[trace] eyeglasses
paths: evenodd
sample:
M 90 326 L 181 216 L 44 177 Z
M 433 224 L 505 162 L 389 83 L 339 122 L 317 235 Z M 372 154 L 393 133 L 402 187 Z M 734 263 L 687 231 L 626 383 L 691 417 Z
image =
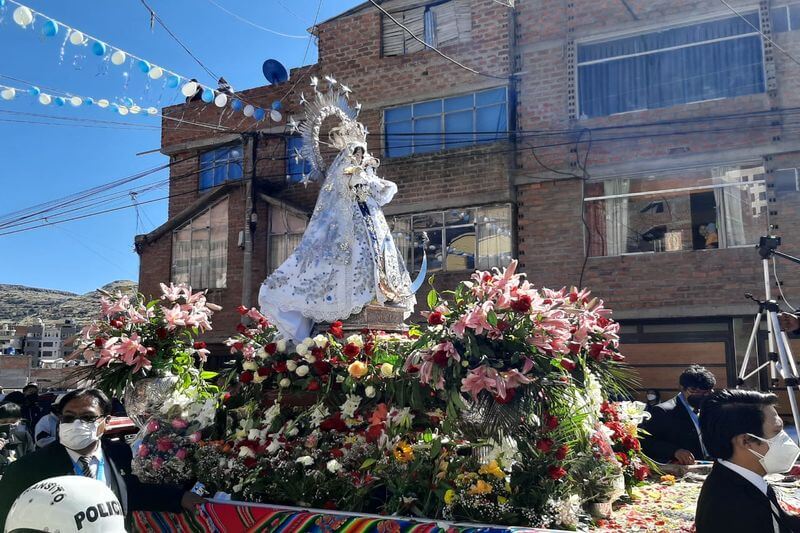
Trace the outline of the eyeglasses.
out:
M 87 415 L 82 416 L 66 415 L 62 415 L 60 419 L 61 423 L 70 424 L 78 420 L 88 423 L 95 423 L 99 419 L 104 418 L 103 414 L 99 416 Z

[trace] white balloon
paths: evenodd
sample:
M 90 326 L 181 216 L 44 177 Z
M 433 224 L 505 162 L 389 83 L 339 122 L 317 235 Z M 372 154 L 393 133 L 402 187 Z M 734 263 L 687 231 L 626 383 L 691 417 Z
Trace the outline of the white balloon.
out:
M 16 92 L 15 89 L 11 88 L 7 88 L 1 91 L 0 93 L 0 97 L 1 97 L 5 100 L 12 100 L 15 96 Z
M 153 107 L 150 107 L 146 110 L 149 115 L 156 115 L 159 113 L 157 108 Z
M 222 108 L 226 106 L 228 98 L 226 94 L 222 93 L 220 93 L 215 97 L 214 102 L 214 104 L 218 107 Z
M 74 96 L 69 99 L 71 105 L 77 107 L 81 105 L 82 104 L 82 100 L 80 97 Z
M 249 104 L 244 107 L 243 114 L 248 117 L 252 117 L 255 111 L 255 107 Z
M 14 10 L 13 15 L 13 19 L 19 26 L 25 27 L 29 25 L 33 20 L 33 14 L 29 8 L 25 6 L 21 6 Z
M 107 108 L 109 105 L 109 101 L 106 99 L 101 99 L 97 101 L 97 103 L 98 107 L 103 108 Z
M 121 50 L 117 50 L 112 53 L 111 58 L 111 62 L 115 65 L 121 65 L 126 62 L 127 57 L 126 53 Z
M 52 102 L 52 98 L 47 94 L 43 93 L 39 95 L 38 101 L 43 105 L 48 105 Z
M 141 111 L 141 107 L 137 105 L 132 105 L 129 110 L 131 114 L 137 114 Z
M 74 45 L 81 45 L 84 43 L 85 39 L 84 35 L 80 31 L 72 30 L 69 37 L 70 42 Z
M 125 106 L 118 106 L 118 113 L 123 116 L 128 114 L 129 113 L 129 109 Z
M 270 118 L 274 121 L 279 123 L 282 119 L 282 115 L 279 111 L 275 110 L 271 110 L 270 113 Z
M 164 72 L 162 68 L 157 66 L 152 66 L 148 74 L 151 79 L 158 79 L 162 77 L 164 73 Z
M 197 82 L 189 81 L 182 87 L 181 91 L 184 96 L 189 97 L 193 96 L 196 93 L 198 86 Z

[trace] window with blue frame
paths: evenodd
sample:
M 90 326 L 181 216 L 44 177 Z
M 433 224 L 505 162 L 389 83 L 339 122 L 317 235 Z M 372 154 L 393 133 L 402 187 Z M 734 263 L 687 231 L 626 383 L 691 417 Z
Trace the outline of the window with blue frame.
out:
M 506 86 L 474 93 L 410 104 L 384 110 L 386 149 L 387 157 L 400 157 L 415 154 L 432 152 L 504 139 L 508 136 L 507 99 L 507 91 Z
M 200 163 L 200 191 L 205 190 L 222 184 L 228 181 L 237 180 L 241 179 L 243 174 L 243 151 L 241 143 L 219 148 L 201 153 L 199 157 Z
M 800 29 L 800 3 L 795 3 L 778 7 L 774 7 L 770 10 L 771 26 L 773 33 L 779 33 L 793 31 Z
M 744 14 L 745 20 L 737 16 L 597 43 L 578 45 L 578 85 L 580 118 L 587 118 L 661 107 L 765 92 L 765 80 L 761 36 L 754 28 L 759 26 L 758 12 Z
M 286 169 L 287 179 L 291 182 L 297 183 L 303 180 L 303 176 L 311 173 L 311 166 L 310 162 L 303 160 L 298 155 L 303 143 L 302 137 L 296 136 L 292 136 L 287 138 L 286 147 Z

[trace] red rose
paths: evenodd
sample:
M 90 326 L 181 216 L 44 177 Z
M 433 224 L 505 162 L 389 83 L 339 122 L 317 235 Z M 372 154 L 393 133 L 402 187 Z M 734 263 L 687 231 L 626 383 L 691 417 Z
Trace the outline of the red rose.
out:
M 261 367 L 257 370 L 257 374 L 261 377 L 266 377 L 270 375 L 272 371 L 270 368 L 266 367 Z
M 553 415 L 549 414 L 545 415 L 545 426 L 547 430 L 553 430 L 557 428 L 559 424 L 559 421 L 557 417 Z
M 617 452 L 615 455 L 617 459 L 623 466 L 627 466 L 630 464 L 630 460 L 627 454 L 621 452 Z
M 345 423 L 341 418 L 341 413 L 337 412 L 337 413 L 325 420 L 320 424 L 320 429 L 324 431 L 330 431 L 335 430 L 341 432 L 347 431 L 347 427 Z
M 317 374 L 321 376 L 325 376 L 330 373 L 331 369 L 331 365 L 327 362 L 323 361 L 318 358 L 312 365 Z
M 563 358 L 560 362 L 561 366 L 567 371 L 570 372 L 574 371 L 576 367 L 576 363 L 569 359 L 565 358 Z
M 528 295 L 521 295 L 517 300 L 511 303 L 511 308 L 515 311 L 521 313 L 526 313 L 530 311 L 532 306 L 532 298 Z
M 371 356 L 374 354 L 375 346 L 376 345 L 372 342 L 367 342 L 364 347 L 364 351 L 366 355 Z
M 516 394 L 516 389 L 507 389 L 506 392 L 505 399 L 498 395 L 494 395 L 494 400 L 499 404 L 507 404 L 511 402 L 514 398 Z
M 252 371 L 245 371 L 240 374 L 239 378 L 240 382 L 244 384 L 248 384 L 252 382 L 254 377 L 254 375 Z
M 603 351 L 605 347 L 603 344 L 595 343 L 591 345 L 589 352 L 590 356 L 599 362 L 603 361 Z
M 569 446 L 567 445 L 561 445 L 563 446 L 559 447 L 555 454 L 556 459 L 563 461 L 566 457 L 569 451 Z
M 360 348 L 356 345 L 352 343 L 348 343 L 343 349 L 343 353 L 350 358 L 354 358 L 360 354 Z
M 245 465 L 248 469 L 252 469 L 256 467 L 257 463 L 257 462 L 256 458 L 250 457 L 246 457 L 243 461 L 244 467 Z
M 442 313 L 437 311 L 433 311 L 435 312 L 430 313 L 428 317 L 428 323 L 431 325 L 439 325 L 444 324 L 445 321 Z
M 497 326 L 497 330 L 501 332 L 504 332 L 510 328 L 510 323 L 507 321 L 503 320 L 499 320 Z
M 111 326 L 115 328 L 120 329 L 125 326 L 124 325 L 124 321 L 121 319 L 115 319 L 110 322 Z
M 536 445 L 536 449 L 543 453 L 547 454 L 551 451 L 554 444 L 554 440 L 547 438 L 537 441 Z
M 95 346 L 100 347 L 104 345 L 105 339 L 104 339 L 100 337 L 96 337 L 94 341 Z
M 147 347 L 146 350 L 146 354 L 147 356 L 151 356 L 155 355 L 156 351 L 157 350 L 153 347 Z
M 285 361 L 280 361 L 274 364 L 274 366 L 275 372 L 280 373 L 285 373 L 288 371 L 287 364 Z
M 311 354 L 316 358 L 314 359 L 319 360 L 323 358 L 325 354 L 325 350 L 323 348 L 315 347 L 311 349 Z
M 320 388 L 320 384 L 317 380 L 313 379 L 308 383 L 307 387 L 307 391 L 318 391 Z
M 194 349 L 198 350 L 207 348 L 207 344 L 206 343 L 202 341 L 197 341 L 199 342 L 194 342 L 193 347 Z
M 570 342 L 568 346 L 569 347 L 569 351 L 571 355 L 574 355 L 578 354 L 581 348 L 581 344 L 579 343 L 574 342 Z
M 558 480 L 562 478 L 568 474 L 565 469 L 561 467 L 553 465 L 548 468 L 548 476 L 554 480 Z
M 242 351 L 244 346 L 245 345 L 241 342 L 238 342 L 238 341 L 233 344 L 233 348 L 237 351 Z
M 339 458 L 343 457 L 344 453 L 341 449 L 335 449 L 331 450 L 331 456 L 335 458 Z
M 243 334 L 247 333 L 247 328 L 244 324 L 240 323 L 236 325 L 236 331 L 241 334 Z
M 159 339 L 164 339 L 168 336 L 169 332 L 166 328 L 159 328 L 155 331 Z
M 448 363 L 447 351 L 440 350 L 434 353 L 433 359 L 434 363 L 441 367 L 446 367 Z
M 265 352 L 269 355 L 273 355 L 277 352 L 277 347 L 276 343 L 268 343 L 264 348 Z
M 372 443 L 376 442 L 380 439 L 382 432 L 383 434 L 383 429 L 382 425 L 374 425 L 369 427 L 365 434 L 366 441 Z
M 638 451 L 642 448 L 638 439 L 630 435 L 626 435 L 622 440 L 622 446 L 628 450 Z
M 241 305 L 237 307 L 237 310 L 240 315 L 244 315 L 248 313 L 249 309 L 246 307 L 242 305 Z
M 650 471 L 648 466 L 644 465 L 639 465 L 641 466 L 636 467 L 634 471 L 634 476 L 637 481 L 643 481 L 650 475 Z
M 608 318 L 602 316 L 597 319 L 597 324 L 602 328 L 604 328 L 609 325 L 610 321 Z
M 492 280 L 492 276 L 489 272 L 485 272 L 482 278 L 483 283 L 487 283 Z
M 343 323 L 340 321 L 335 321 L 330 325 L 329 332 L 335 337 L 339 339 L 344 337 L 343 327 Z

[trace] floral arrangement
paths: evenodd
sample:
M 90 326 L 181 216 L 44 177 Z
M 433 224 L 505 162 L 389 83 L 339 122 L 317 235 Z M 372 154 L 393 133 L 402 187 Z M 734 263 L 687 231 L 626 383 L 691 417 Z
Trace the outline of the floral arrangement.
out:
M 79 348 L 86 360 L 94 364 L 93 377 L 97 386 L 118 397 L 122 395 L 126 385 L 145 377 L 171 374 L 177 377 L 179 387 L 186 389 L 193 387 L 203 389 L 203 379 L 213 377 L 211 373 L 203 373 L 201 368 L 209 353 L 205 342 L 195 340 L 198 335 L 211 330 L 211 315 L 222 308 L 206 300 L 205 292 L 195 292 L 187 285 L 161 284 L 162 293 L 159 299 L 148 301 L 140 294 L 132 298 L 120 293 L 113 295 L 105 293 L 101 299 L 101 318 L 82 330 Z

